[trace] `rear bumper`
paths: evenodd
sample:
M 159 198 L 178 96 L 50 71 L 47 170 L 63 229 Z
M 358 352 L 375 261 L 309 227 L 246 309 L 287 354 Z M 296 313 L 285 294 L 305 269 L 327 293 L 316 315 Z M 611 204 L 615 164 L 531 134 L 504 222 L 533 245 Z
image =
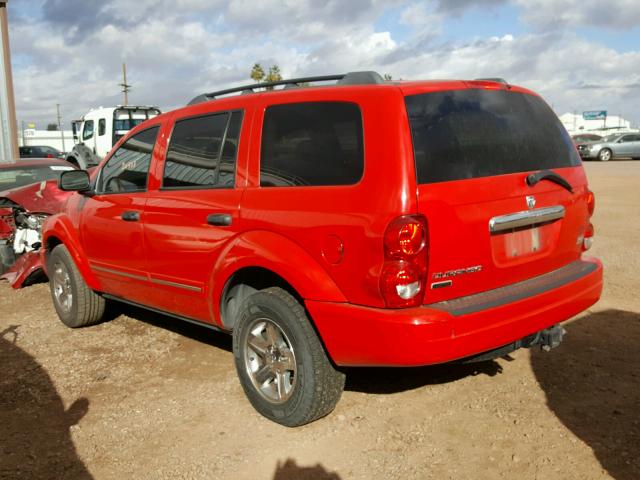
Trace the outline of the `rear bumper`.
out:
M 568 319 L 593 305 L 600 297 L 602 289 L 602 264 L 598 259 L 586 258 L 571 265 L 574 274 L 564 274 L 553 277 L 554 272 L 546 276 L 551 280 L 547 289 L 542 287 L 543 276 L 519 284 L 450 302 L 408 309 L 378 309 L 343 303 L 307 301 L 306 306 L 333 361 L 341 366 L 419 366 L 456 360 L 500 347 Z M 583 273 L 575 274 L 579 270 Z

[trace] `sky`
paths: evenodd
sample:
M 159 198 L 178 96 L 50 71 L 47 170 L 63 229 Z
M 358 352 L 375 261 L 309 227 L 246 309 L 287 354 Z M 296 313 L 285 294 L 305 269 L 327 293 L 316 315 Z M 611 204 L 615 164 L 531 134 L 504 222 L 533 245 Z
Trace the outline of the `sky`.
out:
M 540 93 L 558 114 L 606 109 L 609 115 L 620 115 L 640 127 L 640 0 L 623 0 L 281 0 L 13 0 L 8 3 L 10 41 L 18 122 L 35 123 L 39 129 L 56 120 L 56 104 L 60 104 L 64 128 L 91 108 L 121 104 L 122 62 L 127 64 L 130 104 L 157 105 L 164 111 L 182 106 L 199 93 L 250 83 L 249 72 L 256 61 L 265 67 L 277 64 L 285 78 L 373 70 L 400 79 L 470 79 L 482 77 L 501 77 Z

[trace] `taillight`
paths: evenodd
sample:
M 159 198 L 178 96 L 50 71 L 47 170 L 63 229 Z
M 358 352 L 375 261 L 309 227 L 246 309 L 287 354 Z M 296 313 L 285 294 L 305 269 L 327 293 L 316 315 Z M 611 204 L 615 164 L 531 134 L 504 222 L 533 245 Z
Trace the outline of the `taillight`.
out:
M 380 281 L 380 289 L 387 307 L 396 308 L 416 306 L 420 305 L 423 299 L 426 280 L 428 253 L 427 242 L 428 232 L 426 219 L 419 215 L 406 215 L 397 218 L 390 222 L 385 232 L 384 239 L 384 246 L 385 262 L 383 266 Z
M 593 243 L 594 239 L 593 239 L 595 232 L 593 225 L 589 223 L 583 237 L 582 248 L 583 251 L 586 251 L 590 249 Z
M 594 212 L 595 206 L 595 196 L 593 192 L 589 190 L 587 192 L 587 205 L 589 216 L 592 216 Z

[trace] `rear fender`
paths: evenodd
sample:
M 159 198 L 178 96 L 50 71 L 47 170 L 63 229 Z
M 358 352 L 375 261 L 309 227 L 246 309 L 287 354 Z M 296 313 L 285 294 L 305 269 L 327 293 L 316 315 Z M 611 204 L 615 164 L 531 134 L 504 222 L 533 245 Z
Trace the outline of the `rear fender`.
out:
M 257 267 L 266 269 L 276 274 L 286 281 L 304 300 L 316 300 L 330 302 L 346 302 L 346 298 L 331 278 L 327 271 L 307 252 L 297 244 L 285 237 L 268 231 L 252 231 L 236 237 L 222 252 L 217 263 L 214 267 L 209 283 L 211 316 L 218 325 L 222 325 L 220 310 L 220 302 L 225 286 L 234 273 L 246 267 Z
M 43 237 L 42 241 L 43 247 L 41 251 L 43 268 L 46 274 L 46 257 L 50 252 L 49 244 L 62 242 L 71 255 L 86 284 L 92 289 L 96 290 L 100 290 L 100 283 L 90 268 L 87 257 L 81 245 L 77 230 L 71 222 L 70 218 L 65 214 L 57 214 L 46 219 L 43 225 Z

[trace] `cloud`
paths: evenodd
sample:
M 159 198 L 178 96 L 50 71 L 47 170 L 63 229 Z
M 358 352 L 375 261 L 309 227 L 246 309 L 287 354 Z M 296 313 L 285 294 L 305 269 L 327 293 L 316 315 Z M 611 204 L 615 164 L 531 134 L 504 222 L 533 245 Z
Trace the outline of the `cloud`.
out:
M 54 118 L 55 104 L 60 102 L 66 124 L 92 107 L 120 103 L 121 62 L 127 61 L 131 103 L 160 105 L 164 110 L 180 106 L 199 93 L 250 82 L 249 71 L 256 60 L 266 66 L 278 63 L 285 77 L 328 74 L 371 69 L 406 79 L 502 77 L 540 92 L 559 112 L 603 107 L 637 117 L 631 106 L 640 103 L 640 48 L 624 54 L 577 35 L 566 25 L 594 21 L 583 12 L 598 7 L 593 1 L 558 0 L 563 6 L 549 0 L 518 0 L 522 19 L 535 29 L 527 33 L 495 35 L 468 41 L 454 40 L 444 28 L 466 9 L 479 6 L 478 2 L 433 0 L 402 2 L 395 0 L 314 1 L 308 0 L 227 0 L 105 0 L 101 3 L 75 0 L 40 0 L 41 8 L 34 3 L 20 0 L 10 3 L 10 28 L 18 118 L 44 125 Z M 391 13 L 396 17 L 397 29 L 376 28 L 377 21 Z M 619 0 L 631 19 L 640 8 Z M 502 0 L 484 0 L 481 5 L 499 8 Z M 542 28 L 545 22 L 553 21 L 562 28 Z M 622 11 L 618 6 L 608 4 L 610 11 Z M 608 22 L 630 22 L 602 17 Z
M 522 18 L 524 22 L 545 30 L 552 30 L 567 26 L 574 28 L 578 26 L 617 29 L 632 29 L 640 25 L 640 3 L 636 0 L 617 0 L 606 2 L 599 0 L 514 0 L 523 10 Z

